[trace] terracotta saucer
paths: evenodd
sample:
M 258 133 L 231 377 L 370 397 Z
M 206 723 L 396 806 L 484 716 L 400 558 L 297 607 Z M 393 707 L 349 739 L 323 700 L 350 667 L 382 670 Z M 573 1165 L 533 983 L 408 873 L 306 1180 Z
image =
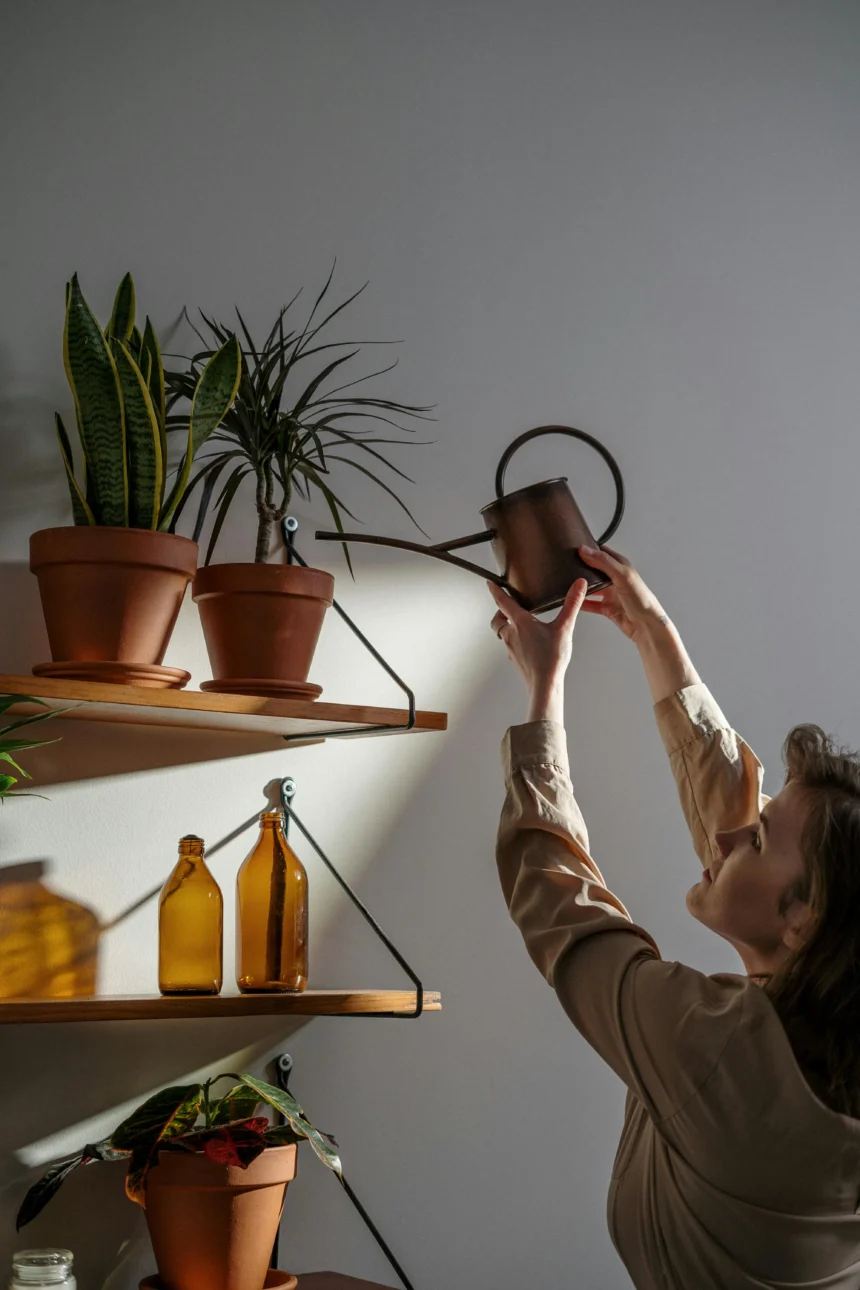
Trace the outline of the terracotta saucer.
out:
M 147 688 L 168 689 L 181 689 L 189 682 L 191 674 L 181 669 L 171 667 L 97 660 L 83 661 L 70 660 L 39 664 L 32 668 L 33 675 L 40 676 L 125 685 Z
M 274 1269 L 268 1269 L 262 1290 L 295 1290 L 298 1285 L 298 1278 L 287 1272 Z M 140 1281 L 138 1290 L 162 1290 L 162 1283 L 160 1278 L 156 1273 Z
M 292 698 L 314 701 L 322 694 L 322 687 L 311 683 L 291 682 L 260 678 L 229 678 L 202 682 L 200 686 L 201 691 L 229 694 L 234 694 L 287 699 Z

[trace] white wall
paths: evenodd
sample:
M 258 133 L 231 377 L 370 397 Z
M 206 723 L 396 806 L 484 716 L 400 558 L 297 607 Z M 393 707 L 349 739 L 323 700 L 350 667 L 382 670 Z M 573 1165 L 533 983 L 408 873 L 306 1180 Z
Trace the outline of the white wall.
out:
M 60 357 L 63 282 L 74 269 L 101 314 L 127 267 L 158 327 L 167 332 L 185 302 L 227 315 L 235 302 L 260 329 L 300 284 L 313 291 L 337 254 L 345 290 L 370 279 L 352 334 L 405 338 L 392 392 L 439 405 L 434 444 L 403 457 L 418 477 L 413 504 L 435 540 L 475 529 L 502 447 L 523 427 L 558 419 L 590 429 L 616 453 L 629 484 L 629 511 L 617 543 L 635 557 L 680 625 L 719 698 L 774 770 L 788 725 L 812 718 L 859 743 L 856 489 L 860 479 L 859 12 L 840 0 L 651 0 L 393 3 L 153 0 L 142 9 L 93 0 L 3 3 L 0 439 L 2 455 L 0 670 L 23 671 L 48 656 L 26 549 L 32 529 L 69 520 L 50 413 L 69 404 Z M 528 962 L 497 893 L 491 849 L 501 790 L 496 747 L 506 725 L 522 715 L 521 691 L 486 627 L 492 608 L 479 581 L 405 556 L 359 552 L 359 583 L 339 577 L 341 598 L 416 687 L 421 705 L 450 711 L 450 734 L 244 756 L 240 745 L 67 726 L 63 742 L 37 760 L 50 800 L 9 804 L 0 821 L 1 862 L 48 855 L 57 884 L 112 916 L 165 875 L 179 834 L 192 829 L 214 843 L 259 807 L 269 778 L 295 773 L 301 810 L 431 986 L 444 992 L 445 1010 L 418 1023 L 319 1020 L 292 1037 L 277 1021 L 7 1029 L 2 1036 L 0 1263 L 8 1257 L 25 1168 L 144 1091 L 198 1069 L 291 1047 L 295 1089 L 315 1119 L 338 1134 L 349 1174 L 420 1289 L 621 1288 L 627 1281 L 604 1232 L 604 1197 L 621 1111 L 621 1089 L 580 1042 Z M 578 630 L 568 710 L 574 769 L 599 860 L 622 897 L 669 954 L 713 970 L 735 965 L 682 911 L 691 859 L 635 658 L 605 623 L 586 621 Z M 129 1290 L 151 1265 L 139 1223 L 111 1169 L 79 1175 L 26 1239 L 67 1242 L 79 1252 L 85 1283 Z M 333 1182 L 307 1160 L 288 1200 L 283 1259 L 298 1270 L 326 1265 L 386 1280 L 386 1267 Z M 314 984 L 400 984 L 399 974 L 313 866 Z M 106 939 L 102 989 L 152 990 L 156 923 L 151 905 Z M 596 528 L 610 505 L 608 485 L 584 453 L 549 443 L 532 447 L 513 472 L 521 483 L 566 469 Z M 315 671 L 331 698 L 389 700 L 393 693 L 332 622 Z M 187 606 L 167 661 L 207 674 L 197 620 Z M 397 511 L 360 494 L 361 513 L 377 527 L 406 535 Z M 236 513 L 221 558 L 248 558 L 252 522 Z M 248 837 L 221 851 L 212 866 L 228 892 Z

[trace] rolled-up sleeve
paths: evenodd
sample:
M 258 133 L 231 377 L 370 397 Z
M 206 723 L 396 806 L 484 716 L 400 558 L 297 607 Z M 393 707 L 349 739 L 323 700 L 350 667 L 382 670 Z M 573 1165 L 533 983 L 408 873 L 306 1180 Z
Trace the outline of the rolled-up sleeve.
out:
M 683 812 L 689 828 L 696 853 L 704 866 L 708 864 L 716 853 L 714 838 L 717 832 L 732 830 L 757 819 L 762 806 L 767 800 L 762 794 L 763 769 L 760 762 L 748 744 L 735 732 L 705 685 L 696 683 L 670 696 L 655 705 L 655 715 L 676 783 Z
M 506 792 L 497 842 L 497 862 L 503 893 L 532 960 L 555 991 L 563 1007 L 580 1032 L 646 1106 L 657 1121 L 673 1114 L 706 1080 L 738 1019 L 738 983 L 718 982 L 680 964 L 663 962 L 651 935 L 633 923 L 622 902 L 608 888 L 590 853 L 586 828 L 571 787 L 564 728 L 554 723 L 539 722 L 509 729 L 503 745 Z

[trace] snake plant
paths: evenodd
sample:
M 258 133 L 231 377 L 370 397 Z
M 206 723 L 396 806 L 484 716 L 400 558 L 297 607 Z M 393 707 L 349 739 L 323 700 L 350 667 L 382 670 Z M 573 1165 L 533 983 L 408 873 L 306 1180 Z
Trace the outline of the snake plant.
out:
M 103 331 L 87 304 L 75 273 L 67 287 L 63 348 L 65 369 L 74 401 L 79 438 L 81 483 L 76 476 L 70 439 L 60 413 L 55 414 L 56 429 L 69 485 L 75 524 L 126 527 L 167 531 L 187 488 L 194 454 L 221 422 L 234 401 L 241 373 L 241 350 L 234 335 L 226 335 L 194 382 L 183 454 L 170 492 L 166 492 L 167 462 L 165 387 L 160 345 L 148 316 L 142 333 L 135 323 L 135 291 L 131 274 L 127 273 L 118 287 L 109 324 Z

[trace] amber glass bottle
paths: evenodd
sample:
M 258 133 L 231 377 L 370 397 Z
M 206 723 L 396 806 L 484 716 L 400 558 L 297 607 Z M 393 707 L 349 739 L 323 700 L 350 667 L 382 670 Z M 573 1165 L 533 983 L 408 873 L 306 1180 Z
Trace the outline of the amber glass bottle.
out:
M 237 880 L 236 973 L 238 987 L 243 992 L 300 992 L 306 988 L 308 973 L 308 883 L 305 869 L 287 842 L 281 811 L 267 811 L 261 814 L 261 832 L 257 843 L 240 868 Z
M 221 891 L 205 863 L 203 839 L 188 834 L 179 841 L 179 861 L 162 889 L 159 904 L 159 988 L 162 994 L 219 994 L 222 984 L 223 899 Z

